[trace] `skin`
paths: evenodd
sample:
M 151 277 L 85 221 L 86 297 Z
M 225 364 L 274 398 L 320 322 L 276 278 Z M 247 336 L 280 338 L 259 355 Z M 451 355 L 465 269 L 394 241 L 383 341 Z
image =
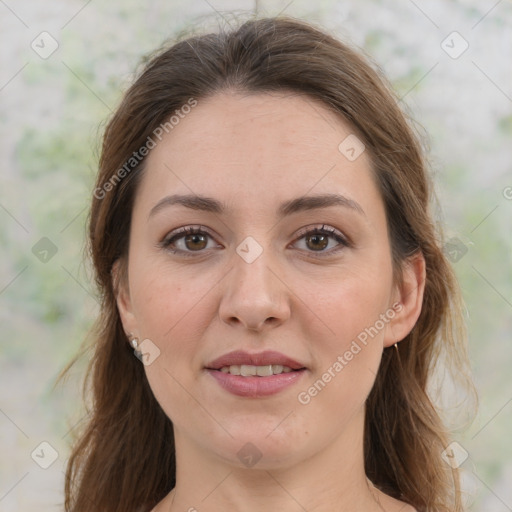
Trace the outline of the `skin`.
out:
M 228 510 L 250 512 L 265 510 L 326 512 L 351 510 L 409 512 L 414 509 L 368 486 L 363 463 L 364 404 L 374 382 L 384 348 L 404 339 L 420 315 L 426 269 L 421 254 L 404 263 L 404 282 L 400 288 L 393 281 L 391 256 L 384 206 L 373 178 L 367 152 L 350 162 L 337 147 L 354 129 L 321 104 L 305 96 L 293 94 L 249 94 L 227 91 L 203 100 L 150 152 L 133 210 L 127 274 L 117 298 L 124 329 L 141 340 L 148 339 L 158 347 L 161 355 L 144 369 L 155 396 L 174 425 L 177 462 L 177 486 L 153 511 L 208 511 Z M 267 398 L 241 398 L 226 391 L 203 369 L 207 362 L 238 348 L 253 352 L 276 349 L 308 367 L 300 382 Z M 353 340 L 399 301 L 401 308 L 368 343 L 307 405 L 299 403 L 297 394 L 308 389 L 349 348 Z M 340 193 L 361 205 L 364 214 L 344 206 L 333 206 L 277 217 L 277 207 L 286 200 L 324 193 Z M 150 211 L 163 197 L 173 194 L 202 194 L 224 202 L 229 210 L 221 214 L 194 210 L 178 205 L 164 207 L 150 217 Z M 210 236 L 187 242 L 182 238 L 174 246 L 192 256 L 176 255 L 158 244 L 178 227 L 203 225 Z M 302 228 L 318 228 L 324 225 L 338 229 L 352 243 L 345 247 L 329 235 L 329 246 L 298 234 Z M 235 250 L 247 236 L 254 237 L 264 252 L 249 264 Z M 248 441 L 257 447 L 262 459 L 248 469 L 236 454 Z

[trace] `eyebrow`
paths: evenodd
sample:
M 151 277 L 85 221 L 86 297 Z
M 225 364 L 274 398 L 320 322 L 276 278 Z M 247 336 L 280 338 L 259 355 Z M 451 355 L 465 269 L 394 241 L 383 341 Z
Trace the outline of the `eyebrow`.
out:
M 355 201 L 342 195 L 336 194 L 322 194 L 324 195 L 305 196 L 290 200 L 283 203 L 278 208 L 277 213 L 280 218 L 299 212 L 336 206 L 345 207 L 365 216 L 363 208 Z M 190 209 L 197 210 L 219 214 L 225 213 L 228 209 L 225 204 L 213 198 L 205 196 L 192 194 L 186 195 L 181 195 L 175 194 L 163 198 L 152 208 L 149 214 L 148 219 L 163 209 L 175 205 L 180 205 Z

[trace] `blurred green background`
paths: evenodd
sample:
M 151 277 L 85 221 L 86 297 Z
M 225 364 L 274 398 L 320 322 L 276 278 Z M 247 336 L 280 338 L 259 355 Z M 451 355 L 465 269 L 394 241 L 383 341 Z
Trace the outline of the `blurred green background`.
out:
M 83 417 L 79 391 L 86 358 L 81 359 L 64 385 L 52 390 L 58 373 L 77 351 L 99 308 L 89 269 L 83 253 L 88 204 L 92 191 L 102 127 L 131 81 L 141 57 L 193 24 L 231 24 L 233 10 L 243 16 L 254 9 L 263 15 L 287 14 L 316 22 L 367 51 L 391 81 L 401 99 L 401 104 L 428 132 L 430 155 L 447 236 L 454 250 L 450 255 L 460 281 L 466 303 L 472 368 L 480 397 L 480 411 L 470 428 L 454 436 L 469 456 L 462 466 L 469 510 L 484 512 L 512 511 L 512 379 L 510 369 L 512 361 L 512 152 L 512 4 L 510 0 L 458 1 L 367 0 L 362 2 L 326 0 L 248 1 L 181 0 L 139 3 L 131 0 L 106 2 L 49 0 L 43 3 L 30 0 L 16 2 L 0 2 L 2 68 L 0 72 L 1 151 L 2 159 L 0 198 L 0 315 L 1 321 L 0 390 L 0 511 L 62 510 L 64 466 L 69 453 L 70 432 Z

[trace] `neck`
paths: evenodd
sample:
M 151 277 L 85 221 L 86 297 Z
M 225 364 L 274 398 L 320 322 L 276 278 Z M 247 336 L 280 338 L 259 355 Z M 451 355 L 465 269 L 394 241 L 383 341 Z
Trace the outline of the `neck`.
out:
M 332 442 L 327 441 L 321 450 L 311 454 L 297 452 L 290 457 L 288 463 L 274 461 L 264 456 L 251 468 L 241 468 L 239 464 L 231 463 L 210 452 L 205 453 L 183 433 L 175 429 L 177 471 L 175 488 L 166 499 L 165 511 L 215 512 L 221 510 L 252 512 L 266 510 L 322 512 L 364 510 L 382 512 L 376 490 L 369 484 L 364 471 L 363 435 L 364 412 Z

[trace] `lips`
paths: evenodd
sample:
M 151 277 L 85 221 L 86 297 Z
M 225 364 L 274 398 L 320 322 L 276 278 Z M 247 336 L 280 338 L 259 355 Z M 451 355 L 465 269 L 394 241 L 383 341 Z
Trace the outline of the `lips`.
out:
M 234 365 L 248 365 L 255 366 L 278 365 L 287 366 L 293 370 L 305 369 L 305 365 L 281 353 L 274 351 L 266 351 L 258 353 L 251 353 L 241 350 L 237 350 L 223 355 L 207 364 L 204 368 L 212 370 L 219 370 L 223 367 Z

